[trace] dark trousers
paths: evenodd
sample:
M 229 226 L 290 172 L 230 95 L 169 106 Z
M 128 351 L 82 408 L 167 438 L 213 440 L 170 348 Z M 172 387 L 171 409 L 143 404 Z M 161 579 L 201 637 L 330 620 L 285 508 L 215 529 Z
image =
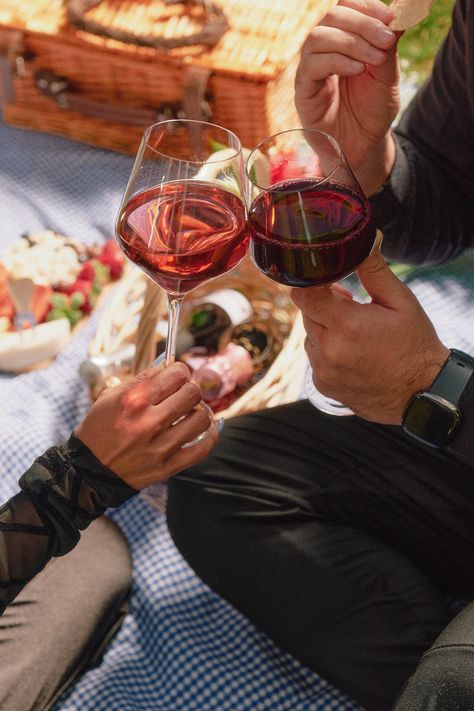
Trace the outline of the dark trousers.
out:
M 423 656 L 415 672 L 406 685 L 393 711 L 471 711 L 474 707 L 474 605 L 470 604 L 443 631 L 432 646 Z
M 397 427 L 382 427 L 352 417 L 335 418 L 321 414 L 305 401 L 237 418 L 226 424 L 220 441 L 209 460 L 173 479 L 169 484 L 168 519 L 171 535 L 186 560 L 209 586 L 240 610 L 281 647 L 371 711 L 388 711 L 420 659 L 452 617 L 446 596 L 474 596 L 474 474 L 445 454 L 414 442 Z

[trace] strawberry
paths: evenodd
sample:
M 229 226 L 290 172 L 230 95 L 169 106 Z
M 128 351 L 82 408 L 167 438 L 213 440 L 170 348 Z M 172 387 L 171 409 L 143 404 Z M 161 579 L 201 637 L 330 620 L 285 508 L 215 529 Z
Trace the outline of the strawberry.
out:
M 282 151 L 273 158 L 271 162 L 271 183 L 277 183 L 289 178 L 297 176 L 291 175 L 291 166 L 288 165 L 294 157 L 293 152 L 284 152 Z
M 77 294 L 81 294 L 84 298 L 82 303 L 79 307 L 83 314 L 89 314 L 94 306 L 96 300 L 97 292 L 95 291 L 94 284 L 84 279 L 77 278 L 75 281 L 70 284 L 62 286 L 60 290 L 63 294 L 68 295 L 72 298 Z
M 83 265 L 77 277 L 78 279 L 85 280 L 90 282 L 94 282 L 95 278 L 95 271 L 90 259 L 83 264 Z
M 120 261 L 114 258 L 107 258 L 102 257 L 101 260 L 102 262 L 109 270 L 111 280 L 116 280 L 120 278 L 122 274 L 123 270 L 123 261 Z
M 79 292 L 83 293 L 86 297 L 90 294 L 93 288 L 93 284 L 89 281 L 78 277 L 75 281 L 69 284 L 65 285 L 61 288 L 61 292 L 70 295 L 75 292 Z
M 271 160 L 271 179 L 272 183 L 276 183 L 297 178 L 323 176 L 318 156 L 314 153 L 308 153 L 308 155 L 296 156 L 297 160 L 293 163 L 295 159 L 295 154 L 291 151 L 281 151 Z
M 0 317 L 5 317 L 12 321 L 15 311 L 15 309 L 12 301 L 7 287 L 8 277 L 7 271 L 5 267 L 0 263 Z
M 98 260 L 103 264 L 108 267 L 111 279 L 114 280 L 118 279 L 122 274 L 124 262 L 124 256 L 117 243 L 111 239 L 106 242 L 103 246 Z
M 85 301 L 85 297 L 81 293 L 77 292 L 70 297 L 64 293 L 54 292 L 51 296 L 50 309 L 46 317 L 47 321 L 63 318 L 67 318 L 73 328 L 80 320 L 81 320 L 84 314 L 81 307 Z
M 50 307 L 50 301 L 53 290 L 50 286 L 36 284 L 34 288 L 33 300 L 31 306 L 31 310 L 35 316 L 39 324 L 44 321 Z
M 104 264 L 96 258 L 90 261 L 95 274 L 94 281 L 94 292 L 99 293 L 102 288 L 110 279 L 110 275 L 109 270 L 105 264 Z
M 117 243 L 114 239 L 108 239 L 102 247 L 100 254 L 101 255 L 113 256 L 122 255 L 121 250 Z

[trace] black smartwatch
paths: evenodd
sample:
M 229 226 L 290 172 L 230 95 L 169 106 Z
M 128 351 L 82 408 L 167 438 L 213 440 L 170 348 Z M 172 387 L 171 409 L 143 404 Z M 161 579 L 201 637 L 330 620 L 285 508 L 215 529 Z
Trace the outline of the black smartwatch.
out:
M 462 417 L 459 405 L 464 391 L 474 372 L 474 358 L 460 351 L 452 350 L 450 354 L 437 377 L 428 391 L 417 393 L 409 403 L 403 417 L 402 426 L 405 432 L 422 442 L 433 447 L 438 448 L 447 444 L 452 440 L 461 424 Z

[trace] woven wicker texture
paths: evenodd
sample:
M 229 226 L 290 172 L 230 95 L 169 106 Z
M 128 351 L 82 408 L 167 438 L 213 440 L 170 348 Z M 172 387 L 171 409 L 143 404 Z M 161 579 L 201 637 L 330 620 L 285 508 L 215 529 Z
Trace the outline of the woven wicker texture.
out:
M 290 62 L 308 32 L 333 3 L 328 4 L 327 0 L 301 0 L 291 5 L 285 0 L 222 0 L 221 4 L 231 27 L 215 47 L 204 49 L 199 47 L 174 50 L 173 57 L 199 56 L 199 63 L 210 67 L 215 71 L 227 71 L 237 74 L 247 75 L 253 79 L 275 78 Z M 197 33 L 201 27 L 205 17 L 202 8 L 181 4 L 171 6 L 160 0 L 146 0 L 130 1 L 104 0 L 88 12 L 90 19 L 113 28 L 125 30 L 132 28 L 137 34 L 152 35 L 152 28 L 157 36 L 170 37 Z M 67 25 L 65 8 L 62 0 L 2 0 L 0 8 L 0 25 L 15 27 L 60 38 L 74 40 L 155 61 L 156 49 L 132 46 L 79 31 Z
M 271 305 L 272 313 L 267 315 L 279 329 L 283 343 L 281 350 L 261 380 L 254 384 L 224 411 L 219 412 L 219 416 L 227 417 L 296 400 L 301 394 L 306 362 L 304 347 L 305 333 L 299 313 L 290 300 L 288 288 L 271 281 L 260 273 L 247 256 L 235 270 L 194 290 L 186 299 L 192 300 L 201 297 L 216 289 L 233 288 L 243 291 L 251 303 L 259 310 L 259 304 L 264 303 Z M 153 358 L 157 321 L 166 318 L 167 310 L 166 294 L 160 287 L 156 286 L 137 268 L 130 265 L 127 275 L 123 278 L 104 312 L 89 348 L 90 355 L 109 354 L 118 350 L 126 343 L 136 343 L 135 371 L 139 371 L 149 365 Z
M 3 0 L 0 6 L 0 46 L 18 45 L 18 37 L 7 31 L 20 28 L 22 49 L 33 58 L 24 64 L 16 62 L 19 51 L 10 52 L 11 65 L 23 75 L 13 79 L 14 98 L 4 102 L 4 118 L 8 123 L 61 134 L 90 143 L 131 153 L 137 149 L 143 126 L 119 124 L 58 107 L 51 98 L 39 95 L 33 80 L 34 73 L 42 68 L 69 79 L 74 91 L 98 101 L 132 107 L 157 107 L 182 100 L 188 66 L 195 65 L 211 70 L 208 90 L 213 120 L 238 134 L 244 145 L 251 147 L 267 135 L 299 124 L 293 104 L 293 82 L 300 46 L 306 35 L 335 0 L 301 0 L 291 5 L 285 0 L 220 0 L 230 27 L 214 47 L 194 46 L 164 51 L 122 42 L 82 31 L 67 23 L 64 4 L 59 0 Z M 171 37 L 198 33 L 206 20 L 203 7 L 186 3 L 169 5 L 159 0 L 104 0 L 86 13 L 88 20 L 122 31 L 132 28 L 135 34 Z

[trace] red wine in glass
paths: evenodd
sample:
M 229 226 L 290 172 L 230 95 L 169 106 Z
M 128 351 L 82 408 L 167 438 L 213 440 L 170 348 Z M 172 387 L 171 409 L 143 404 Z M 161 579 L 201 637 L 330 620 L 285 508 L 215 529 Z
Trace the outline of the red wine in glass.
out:
M 169 294 L 183 295 L 205 282 L 226 272 L 238 264 L 245 254 L 248 244 L 248 235 L 245 210 L 241 199 L 233 193 L 215 184 L 194 180 L 173 181 L 159 187 L 150 188 L 134 196 L 125 206 L 118 221 L 117 232 L 123 250 L 130 260 L 139 266 Z
M 249 215 L 249 226 L 252 242 L 251 251 L 254 262 L 264 274 L 274 280 L 292 287 L 323 286 L 348 276 L 369 254 L 375 238 L 375 228 L 369 203 L 360 191 L 331 181 L 316 183 L 312 178 L 300 178 L 281 182 L 258 194 L 251 207 Z
M 329 285 L 351 274 L 370 253 L 376 236 L 376 230 L 369 202 L 364 195 L 336 140 L 327 133 L 314 129 L 291 129 L 265 139 L 249 154 L 246 169 L 251 191 L 251 204 L 249 212 L 250 250 L 254 263 L 269 278 L 292 287 L 304 287 Z M 319 393 L 314 386 L 312 372 L 308 371 L 306 378 L 306 392 L 309 399 L 316 407 L 330 414 L 353 414 L 349 409 Z

